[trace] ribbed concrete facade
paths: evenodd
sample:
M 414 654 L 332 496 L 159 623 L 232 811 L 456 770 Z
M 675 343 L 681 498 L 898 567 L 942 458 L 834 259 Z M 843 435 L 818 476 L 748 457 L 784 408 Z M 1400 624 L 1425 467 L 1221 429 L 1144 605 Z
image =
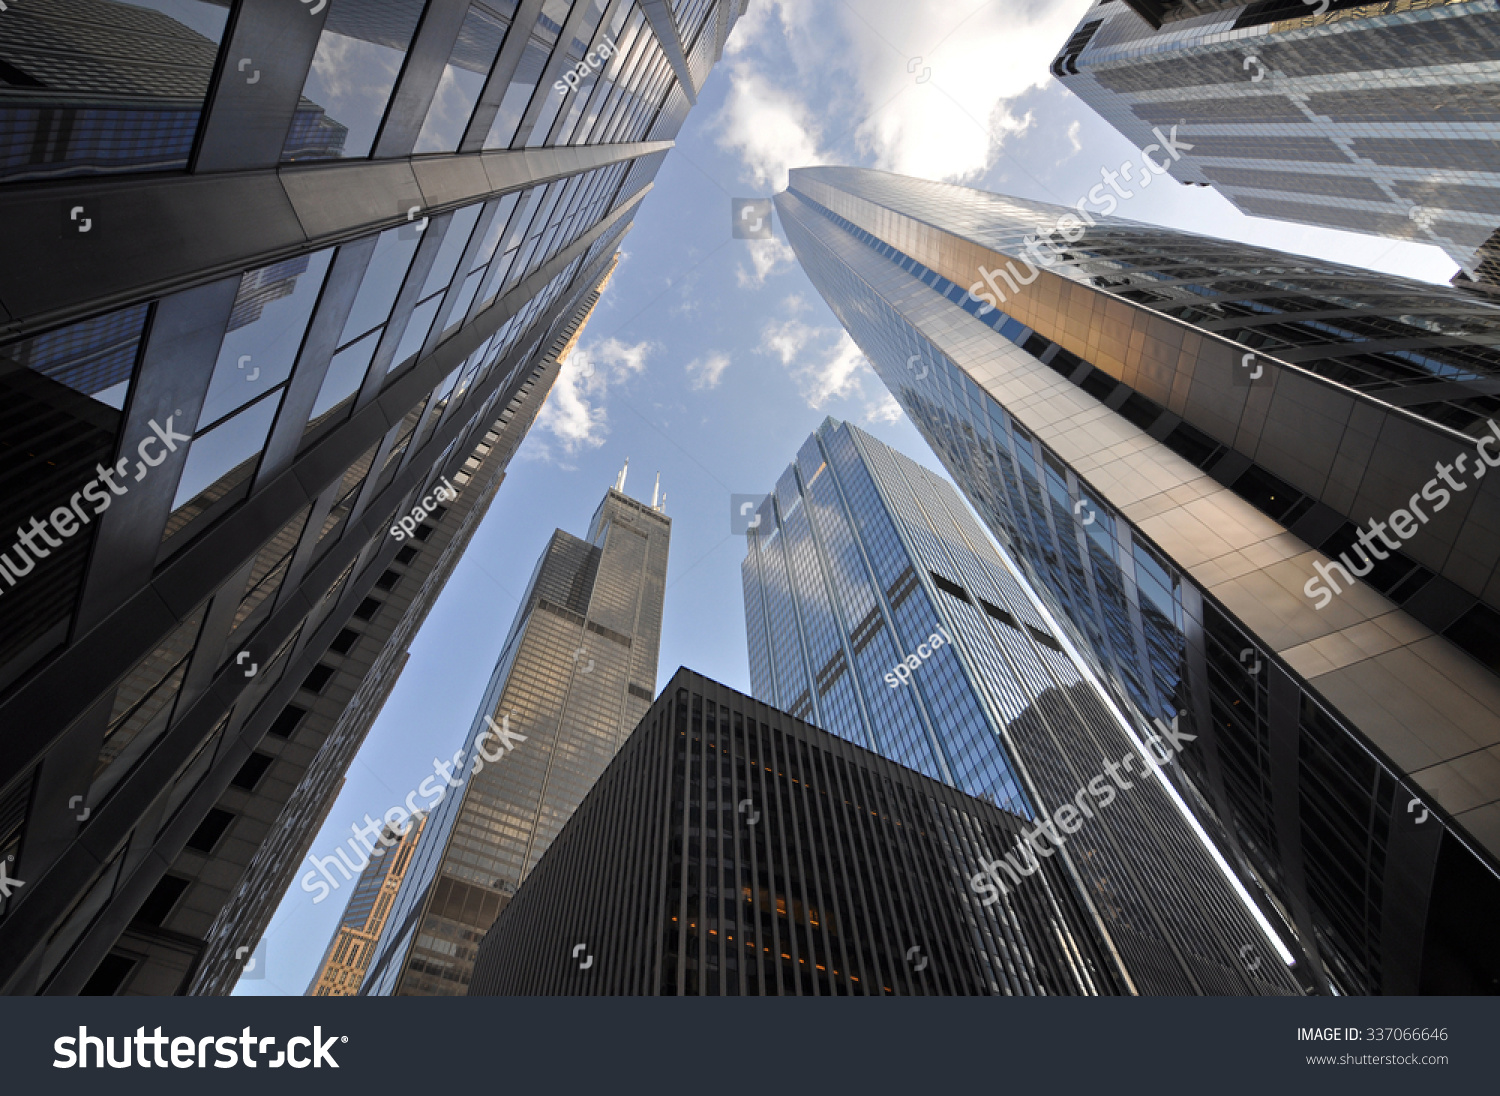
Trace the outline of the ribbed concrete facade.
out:
M 1016 844 L 1024 820 L 688 670 L 679 669 L 481 945 L 470 995 L 1107 995 L 1121 992 L 1060 867 L 1052 860 L 1011 893 L 987 906 L 968 886 L 973 865 Z

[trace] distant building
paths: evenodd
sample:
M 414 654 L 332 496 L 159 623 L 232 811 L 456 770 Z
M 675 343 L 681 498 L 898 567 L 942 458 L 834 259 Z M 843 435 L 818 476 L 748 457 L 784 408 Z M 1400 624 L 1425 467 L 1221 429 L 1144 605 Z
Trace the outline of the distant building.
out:
M 356 996 L 411 859 L 427 817 L 423 812 L 407 820 L 403 831 L 386 826 L 360 876 L 322 961 L 307 991 L 306 996 Z
M 1152 153 L 1161 131 L 1174 130 L 1187 153 L 1177 160 L 1156 154 L 1179 181 L 1214 186 L 1246 214 L 1434 244 L 1443 248 L 1469 277 L 1500 289 L 1500 119 L 1493 99 L 1500 72 L 1500 14 L 1490 0 L 1447 3 L 1274 0 L 1124 0 L 1097 0 L 1052 64 L 1053 74 L 1136 145 Z
M 452 743 L 464 751 L 452 778 L 463 781 L 432 806 L 428 832 L 383 933 L 362 993 L 372 995 L 464 995 L 479 940 L 549 847 L 651 703 L 655 684 L 671 524 L 655 503 L 648 507 L 624 494 L 625 471 L 600 503 L 584 539 L 557 529 L 538 562 L 475 718 L 463 739 Z M 473 773 L 476 757 L 486 763 Z
M 1023 819 L 685 669 L 678 670 L 481 944 L 469 995 L 1105 995 L 1123 993 L 1062 864 L 1050 859 L 1021 885 L 988 906 L 968 885 L 974 866 L 1013 847 L 1024 825 Z
M 806 441 L 757 513 L 743 569 L 751 679 L 756 698 L 1028 820 L 1061 818 L 1080 827 L 1055 852 L 1106 953 L 1116 957 L 1122 984 L 1141 995 L 1298 993 L 1267 932 L 1252 916 L 1145 758 L 1155 726 L 1127 727 L 1064 649 L 1012 570 L 948 482 L 854 427 L 828 420 Z M 1121 763 L 1143 774 L 1114 788 L 1104 776 Z M 1192 752 L 1199 727 L 1184 719 L 1181 752 Z M 1095 777 L 1106 779 L 1103 791 L 1086 791 Z M 1247 966 L 1245 949 L 1266 959 Z

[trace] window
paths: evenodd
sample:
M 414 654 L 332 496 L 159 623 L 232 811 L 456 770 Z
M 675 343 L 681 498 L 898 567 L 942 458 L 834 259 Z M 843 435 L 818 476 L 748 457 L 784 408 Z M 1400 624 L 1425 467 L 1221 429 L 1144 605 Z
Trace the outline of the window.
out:
M 319 663 L 309 673 L 302 684 L 303 688 L 316 694 L 320 694 L 334 675 L 335 671 L 333 667 Z
M 340 655 L 347 655 L 359 640 L 361 633 L 349 628 L 343 628 L 330 644 L 329 649 Z
M 252 753 L 245 761 L 230 782 L 232 786 L 252 792 L 275 759 L 271 756 L 257 751 Z
M 105 996 L 116 995 L 124 984 L 127 977 L 137 964 L 138 960 L 129 956 L 110 954 L 105 957 L 79 992 L 80 996 Z
M 189 880 L 171 875 L 166 875 L 158 883 L 139 908 L 134 918 L 135 922 L 155 927 L 162 926 L 179 899 L 189 886 Z
M 48 3 L 26 8 L 12 2 L 6 21 L 6 71 L 0 87 L 0 128 L 5 134 L 6 155 L 0 161 L 0 179 L 5 182 L 62 176 L 181 169 L 187 165 L 228 14 L 228 5 L 198 0 L 96 0 L 88 6 L 87 19 L 69 3 Z M 149 63 L 121 63 L 131 59 L 150 59 Z
M 299 725 L 302 719 L 307 713 L 307 709 L 301 707 L 294 704 L 288 704 L 277 717 L 266 733 L 282 738 L 289 738 Z
M 360 0 L 330 0 L 331 6 L 281 157 L 285 161 L 367 157 L 373 149 L 375 138 L 425 6 L 425 0 L 385 0 L 376 7 Z
M 232 813 L 218 808 L 212 808 L 186 843 L 186 847 L 206 854 L 212 852 L 236 816 Z

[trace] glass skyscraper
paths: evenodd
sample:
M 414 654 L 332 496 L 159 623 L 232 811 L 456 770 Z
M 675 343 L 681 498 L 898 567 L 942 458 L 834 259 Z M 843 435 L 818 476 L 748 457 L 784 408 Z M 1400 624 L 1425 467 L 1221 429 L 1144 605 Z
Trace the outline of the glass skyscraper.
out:
M 368 995 L 462 996 L 467 992 L 479 941 L 553 841 L 649 707 L 654 697 L 671 523 L 659 508 L 642 504 L 623 493 L 625 472 L 594 513 L 586 538 L 555 531 L 532 576 L 475 718 L 454 757 L 461 785 L 432 806 L 427 831 L 388 920 L 361 992 Z
M 1155 156 L 1160 131 L 1174 127 L 1187 153 L 1166 167 L 1181 182 L 1214 186 L 1246 214 L 1440 245 L 1472 279 L 1500 288 L 1500 14 L 1490 0 L 1362 2 L 1355 0 L 1225 2 L 1221 0 L 1102 0 L 1093 5 L 1052 64 L 1053 74 L 1130 140 Z
M 1488 926 L 1500 911 L 1495 854 L 1500 848 L 1500 657 L 1494 644 L 1500 605 L 1495 527 L 1500 477 L 1489 476 L 1500 309 L 1477 295 L 1167 229 L 872 171 L 813 167 L 794 171 L 777 209 L 803 267 L 968 498 L 1123 710 L 1142 727 L 1180 712 L 1199 739 L 1179 755 L 1182 796 L 1304 961 L 1297 965 L 1313 989 L 1346 993 L 1490 992 L 1500 986 L 1500 948 Z M 1374 522 L 1395 523 L 1397 541 L 1376 539 Z
M 1142 763 L 1145 739 L 1158 728 L 1128 730 L 1079 669 L 950 484 L 851 426 L 828 421 L 805 443 L 760 509 L 743 568 L 752 684 L 756 698 L 1026 819 L 1053 818 L 1097 777 L 1129 754 Z M 1159 780 L 1148 775 L 1120 791 L 1056 850 L 1124 984 L 1143 994 L 1296 993 L 1296 983 Z M 1263 956 L 1251 970 L 1244 956 Z
M 545 395 L 661 163 L 740 13 L 737 2 L 643 3 L 626 0 L 327 0 L 314 4 L 211 0 L 20 0 L 0 14 L 0 303 L 0 645 L 0 860 L 19 885 L 0 901 L 0 993 L 226 993 L 257 939 L 402 663 L 402 649 L 433 602 Z M 435 504 L 439 484 L 452 485 L 458 498 Z M 398 519 L 425 511 L 400 538 Z

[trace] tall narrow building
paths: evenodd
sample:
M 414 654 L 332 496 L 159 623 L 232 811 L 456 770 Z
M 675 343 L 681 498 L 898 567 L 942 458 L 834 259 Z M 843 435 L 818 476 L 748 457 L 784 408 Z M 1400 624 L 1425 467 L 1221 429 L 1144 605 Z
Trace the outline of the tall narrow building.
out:
M 688 670 L 680 668 L 481 944 L 469 995 L 879 996 L 884 995 L 1112 995 L 1124 992 L 1061 863 L 1047 856 L 1024 886 L 992 901 L 969 886 L 968 865 L 1022 841 L 1023 819 Z
M 863 432 L 829 420 L 807 440 L 760 509 L 743 568 L 752 685 L 756 698 L 1023 818 L 1078 822 L 1080 792 L 1089 816 L 1046 854 L 1063 864 L 1104 954 L 1110 954 L 1126 991 L 1143 994 L 1270 994 L 1299 992 L 1268 927 L 1259 926 L 1157 772 L 1147 741 L 1161 728 L 1129 727 L 1079 669 L 951 485 Z M 1091 796 L 1089 782 L 1121 764 L 1141 775 Z M 1006 848 L 970 868 L 979 873 Z M 1001 868 L 994 881 L 1015 883 Z M 1177 729 L 1192 737 L 1191 719 Z
M 556 530 L 535 569 L 474 720 L 453 758 L 459 786 L 435 804 L 421 846 L 388 921 L 361 993 L 371 995 L 462 996 L 467 991 L 479 942 L 650 706 L 654 695 L 671 523 L 662 511 L 626 496 L 624 470 L 595 513 L 584 539 Z
M 1299 967 L 1313 989 L 1341 993 L 1492 992 L 1500 988 L 1500 946 L 1489 927 L 1500 913 L 1500 652 L 1500 545 L 1493 516 L 1500 508 L 1493 392 L 1500 381 L 1500 308 L 1479 295 L 1119 219 L 1082 219 L 1075 210 L 865 170 L 812 167 L 794 171 L 776 207 L 803 267 L 979 514 L 1127 716 L 1142 727 L 1180 713 L 1199 739 L 1179 755 L 1182 797 L 1300 955 Z
M 1246 214 L 1433 244 L 1442 247 L 1469 277 L 1500 289 L 1500 118 L 1495 99 L 1500 73 L 1500 14 L 1490 0 L 1437 3 L 1367 3 L 1362 0 L 1096 0 L 1051 65 L 1059 80 L 1181 182 L 1214 186 Z M 1174 131 L 1185 156 L 1166 155 L 1161 133 Z M 1127 193 L 1143 184 L 1139 175 L 1116 185 Z
M 356 996 L 373 956 L 376 945 L 409 867 L 427 817 L 426 813 L 420 812 L 398 827 L 386 826 L 370 855 L 369 862 L 360 874 L 332 939 L 306 992 L 307 996 Z
M 631 0 L 321 0 L 316 4 L 218 0 L 24 0 L 1 14 L 0 272 L 0 724 L 0 858 L 8 883 L 0 899 L 0 993 L 224 993 L 260 931 L 396 673 L 405 644 L 441 588 L 556 373 L 557 356 L 577 328 L 741 9 L 737 0 L 672 5 Z M 457 501 L 425 507 L 442 481 L 458 489 Z

